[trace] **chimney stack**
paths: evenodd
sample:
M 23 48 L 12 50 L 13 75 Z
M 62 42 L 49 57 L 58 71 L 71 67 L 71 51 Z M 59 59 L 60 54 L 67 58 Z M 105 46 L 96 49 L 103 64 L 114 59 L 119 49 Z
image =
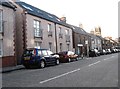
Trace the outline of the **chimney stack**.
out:
M 66 17 L 61 17 L 60 19 L 64 22 L 66 23 Z
M 83 24 L 79 24 L 79 27 L 83 29 Z
M 20 0 L 12 0 L 10 1 L 16 2 L 20 2 Z

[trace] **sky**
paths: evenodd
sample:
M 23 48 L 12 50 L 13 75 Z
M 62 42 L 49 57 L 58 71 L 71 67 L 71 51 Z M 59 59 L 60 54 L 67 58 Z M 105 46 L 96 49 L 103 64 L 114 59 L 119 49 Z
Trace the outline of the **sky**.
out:
M 59 17 L 59 18 L 65 16 L 67 21 L 67 23 L 77 26 L 79 26 L 79 24 L 83 24 L 83 27 L 85 31 L 89 32 L 93 29 L 94 31 L 95 27 L 101 26 L 102 36 L 104 37 L 108 36 L 112 36 L 113 38 L 114 39 L 118 37 L 118 3 L 120 0 L 20 0 L 22 1 L 32 5 L 42 10 L 46 11 Z

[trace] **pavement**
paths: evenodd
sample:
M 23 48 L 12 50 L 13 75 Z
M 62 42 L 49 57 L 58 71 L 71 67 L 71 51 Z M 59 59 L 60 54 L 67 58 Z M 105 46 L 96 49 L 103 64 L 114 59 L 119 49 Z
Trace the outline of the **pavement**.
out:
M 1 69 L 0 70 L 3 70 L 1 71 L 0 72 L 5 73 L 18 70 L 26 68 L 22 65 L 17 65 L 15 66 L 9 67 L 5 67 Z
M 22 65 L 15 65 L 17 66 L 8 67 L 0 68 L 0 73 L 5 73 L 14 71 L 23 69 L 26 68 Z M 82 59 L 89 59 L 91 57 L 87 58 L 89 57 L 85 57 Z M 80 61 L 82 58 L 78 58 Z

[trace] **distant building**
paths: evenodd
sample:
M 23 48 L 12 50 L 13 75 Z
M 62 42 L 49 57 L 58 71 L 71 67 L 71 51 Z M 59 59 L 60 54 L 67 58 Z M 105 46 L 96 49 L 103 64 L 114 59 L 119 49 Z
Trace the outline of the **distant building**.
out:
M 91 45 L 90 49 L 95 49 L 102 50 L 102 39 L 96 35 L 92 34 L 88 34 L 91 36 Z
M 112 48 L 114 48 L 118 46 L 118 42 L 117 42 L 114 40 L 113 40 L 111 36 L 106 36 L 108 37 L 103 37 L 105 38 L 107 43 L 106 42 L 107 47 L 111 49 Z
M 95 30 L 95 35 L 101 36 L 101 28 L 100 27 L 96 27 Z
M 89 50 L 90 46 L 90 40 L 88 39 L 90 39 L 88 34 L 85 30 L 80 27 L 75 26 L 71 25 L 71 27 L 73 31 L 72 34 L 73 34 L 72 38 L 73 36 L 73 47 L 75 51 L 76 54 L 81 55 L 83 52 L 86 57 L 87 53 L 88 49 Z M 88 48 L 87 47 L 88 45 Z
M 103 37 L 108 40 L 112 40 L 112 37 L 110 36 L 106 36 L 108 37 Z
M 90 32 L 90 33 L 98 36 L 102 36 L 101 31 L 101 27 L 95 27 L 95 30 L 92 29 Z

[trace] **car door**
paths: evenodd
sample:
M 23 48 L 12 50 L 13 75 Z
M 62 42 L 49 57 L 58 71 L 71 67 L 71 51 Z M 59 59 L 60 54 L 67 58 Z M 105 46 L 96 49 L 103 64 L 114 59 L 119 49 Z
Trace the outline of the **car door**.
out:
M 41 50 L 42 54 L 44 57 L 46 61 L 46 63 L 49 63 L 50 62 L 50 58 L 47 52 L 47 50 L 42 50 L 42 52 Z
M 51 51 L 47 50 L 47 54 L 48 52 L 50 62 L 52 63 L 56 61 L 55 57 L 52 55 L 54 53 Z

